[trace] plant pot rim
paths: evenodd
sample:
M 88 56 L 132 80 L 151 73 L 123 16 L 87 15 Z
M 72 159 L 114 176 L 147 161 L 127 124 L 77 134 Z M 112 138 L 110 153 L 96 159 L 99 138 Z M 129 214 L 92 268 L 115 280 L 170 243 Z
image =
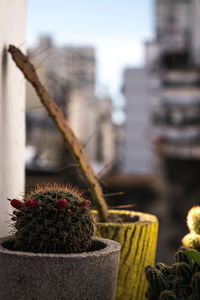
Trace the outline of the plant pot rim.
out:
M 86 252 L 65 254 L 63 253 L 59 254 L 55 253 L 39 253 L 20 251 L 10 250 L 2 246 L 2 243 L 11 240 L 13 236 L 11 235 L 7 235 L 9 236 L 1 237 L 0 240 L 0 253 L 6 254 L 11 256 L 18 255 L 16 256 L 27 257 L 38 257 L 46 259 L 49 258 L 54 258 L 59 259 L 57 258 L 65 259 L 63 258 L 74 259 L 84 259 L 89 258 L 94 256 L 97 257 L 102 256 L 106 256 L 112 253 L 114 253 L 120 251 L 121 247 L 119 243 L 109 239 L 99 238 L 101 237 L 94 236 L 93 240 L 97 243 L 96 244 L 101 246 L 102 247 L 98 250 L 94 250 Z
M 158 221 L 157 217 L 154 215 L 142 212 L 126 210 L 119 210 L 117 209 L 115 210 L 110 209 L 108 210 L 109 214 L 118 214 L 123 215 L 138 216 L 139 218 L 139 220 L 138 221 L 121 223 L 109 222 L 102 223 L 104 222 L 98 222 L 98 225 L 105 225 L 120 226 L 124 226 L 131 225 L 136 224 L 134 225 L 142 224 L 157 223 Z M 95 210 L 93 210 L 92 213 L 97 214 L 97 211 Z

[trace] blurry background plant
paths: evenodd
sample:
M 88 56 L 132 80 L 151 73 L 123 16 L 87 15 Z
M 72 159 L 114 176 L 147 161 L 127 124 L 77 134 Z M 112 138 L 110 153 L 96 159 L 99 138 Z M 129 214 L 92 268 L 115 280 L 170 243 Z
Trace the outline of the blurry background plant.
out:
M 182 242 L 185 247 L 193 248 L 199 251 L 200 251 L 200 206 L 194 206 L 196 207 L 192 207 L 188 213 L 187 218 L 187 225 L 190 232 L 183 237 Z

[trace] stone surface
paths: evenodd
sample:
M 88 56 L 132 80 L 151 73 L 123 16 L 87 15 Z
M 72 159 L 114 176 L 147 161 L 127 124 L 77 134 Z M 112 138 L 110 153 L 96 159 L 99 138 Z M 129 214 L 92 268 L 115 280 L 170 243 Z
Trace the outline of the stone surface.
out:
M 113 241 L 100 238 L 95 238 L 95 245 L 101 250 L 75 254 L 38 254 L 8 250 L 1 245 L 8 237 L 0 239 L 0 280 L 1 284 L 0 293 L 0 299 L 11 300 L 15 299 L 18 300 L 38 300 L 42 299 L 55 300 L 115 300 L 115 293 L 120 251 L 120 245 Z

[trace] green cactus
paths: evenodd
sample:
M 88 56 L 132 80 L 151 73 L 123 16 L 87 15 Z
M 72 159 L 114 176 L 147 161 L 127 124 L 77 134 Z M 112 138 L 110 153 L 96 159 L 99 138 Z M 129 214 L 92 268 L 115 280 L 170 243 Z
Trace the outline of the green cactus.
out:
M 89 201 L 83 198 L 82 194 L 76 189 L 68 186 L 64 186 L 56 184 L 52 185 L 48 184 L 43 186 L 37 186 L 26 194 L 23 202 L 16 199 L 11 200 L 11 205 L 18 210 L 14 210 L 12 218 L 14 230 L 14 250 L 48 253 L 77 253 L 86 251 L 91 246 L 92 238 L 94 231 L 94 225 L 92 216 L 88 207 Z
M 165 290 L 169 288 L 169 285 L 166 279 L 166 278 L 162 272 L 154 267 L 150 267 L 149 266 L 145 269 L 146 275 L 147 280 L 156 294 L 158 294 L 163 290 Z
M 161 293 L 159 297 L 159 300 L 177 300 L 177 298 L 175 294 L 171 291 L 169 290 L 168 290 L 161 292 Z
M 168 266 L 164 265 L 160 270 L 164 275 L 164 276 L 168 277 L 173 276 L 173 272 L 171 268 Z
M 165 266 L 165 264 L 161 262 L 160 262 L 156 264 L 155 267 L 156 268 L 159 270 L 163 267 Z
M 175 263 L 172 268 L 172 270 L 176 275 L 177 277 L 182 278 L 187 281 L 191 279 L 192 272 L 191 268 L 192 267 L 187 264 L 188 263 L 181 262 L 179 263 Z
M 195 274 L 192 279 L 191 286 L 192 284 L 192 289 L 193 293 L 196 293 L 200 298 L 200 272 L 199 272 Z
M 200 272 L 200 265 L 198 263 L 194 263 L 193 266 L 193 273 L 195 273 Z
M 193 300 L 200 299 L 200 274 L 199 270 L 200 266 L 192 257 L 186 254 L 189 250 L 184 248 L 180 248 L 178 252 L 175 253 L 174 259 L 175 263 L 171 266 L 164 265 L 163 263 L 159 263 L 154 266 L 146 266 L 145 271 L 146 276 L 149 286 L 146 295 L 147 299 L 152 300 L 171 300 L 175 299 L 180 300 Z
M 178 300 L 179 299 L 187 299 L 188 296 L 192 293 L 192 289 L 191 289 L 190 285 L 188 285 L 187 281 L 186 281 L 182 279 L 174 279 L 173 284 L 173 291 L 175 294 Z
M 148 288 L 145 295 L 147 299 L 152 300 L 157 300 L 158 298 L 157 299 L 158 295 L 154 292 L 156 291 L 154 291 L 150 288 Z
M 191 265 L 192 263 L 192 261 L 190 257 L 184 253 L 184 251 L 186 248 L 181 247 L 181 249 L 175 253 L 174 258 L 175 262 L 179 263 L 183 262 L 188 264 Z
M 199 295 L 198 294 L 194 294 L 194 293 L 190 295 L 187 299 L 188 300 L 199 300 Z
M 186 247 L 191 248 L 197 249 L 195 250 L 200 250 L 200 234 L 193 233 L 189 233 L 185 235 L 182 240 L 182 244 Z

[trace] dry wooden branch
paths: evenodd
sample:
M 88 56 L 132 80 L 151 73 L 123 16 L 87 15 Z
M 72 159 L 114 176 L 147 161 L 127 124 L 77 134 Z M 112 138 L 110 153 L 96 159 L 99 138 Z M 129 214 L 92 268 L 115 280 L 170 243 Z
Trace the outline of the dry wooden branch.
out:
M 87 183 L 94 202 L 97 210 L 99 214 L 100 221 L 104 222 L 108 221 L 108 216 L 107 207 L 103 195 L 102 190 L 98 181 L 95 176 L 94 172 L 83 149 L 78 140 L 74 134 L 68 123 L 65 119 L 63 113 L 41 83 L 37 75 L 36 71 L 34 67 L 29 60 L 29 58 L 22 53 L 19 49 L 12 45 L 10 45 L 8 51 L 11 55 L 17 66 L 23 73 L 25 77 L 32 85 L 51 118 L 63 137 L 67 147 L 78 165 Z

